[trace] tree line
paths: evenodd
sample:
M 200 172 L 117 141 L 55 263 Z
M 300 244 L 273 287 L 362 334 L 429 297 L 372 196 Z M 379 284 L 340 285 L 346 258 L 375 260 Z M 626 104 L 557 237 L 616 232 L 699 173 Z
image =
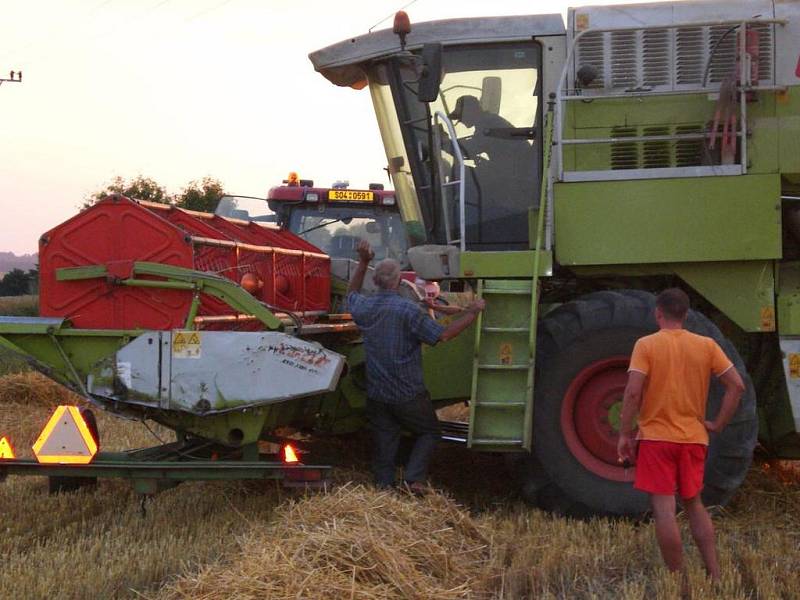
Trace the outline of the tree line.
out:
M 18 296 L 36 293 L 38 284 L 38 269 L 31 269 L 27 271 L 18 268 L 14 268 L 3 276 L 0 280 L 0 296 Z
M 81 209 L 86 208 L 114 193 L 122 194 L 133 199 L 174 205 L 191 210 L 205 212 L 213 212 L 216 208 L 219 199 L 225 194 L 223 185 L 219 180 L 209 177 L 205 177 L 200 180 L 190 181 L 179 193 L 169 193 L 166 188 L 150 178 L 141 175 L 129 180 L 119 176 L 116 177 L 102 189 L 85 197 Z
M 186 209 L 204 212 L 214 212 L 220 198 L 225 194 L 223 185 L 219 180 L 209 177 L 189 182 L 180 192 L 172 193 L 151 178 L 140 175 L 131 179 L 118 176 L 101 189 L 86 196 L 80 207 L 84 209 L 112 194 L 117 193 L 134 199 L 175 205 Z M 17 296 L 37 293 L 38 281 L 38 268 L 26 271 L 15 267 L 0 279 L 0 296 Z

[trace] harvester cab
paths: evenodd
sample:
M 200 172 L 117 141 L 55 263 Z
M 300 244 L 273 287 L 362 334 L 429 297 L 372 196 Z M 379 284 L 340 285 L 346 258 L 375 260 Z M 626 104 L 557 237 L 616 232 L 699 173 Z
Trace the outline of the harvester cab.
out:
M 616 462 L 619 410 L 634 340 L 655 330 L 653 292 L 675 285 L 685 288 L 700 311 L 689 316 L 688 329 L 717 339 L 745 377 L 744 354 L 757 380 L 749 388 L 732 423 L 710 446 L 705 501 L 724 504 L 745 476 L 761 419 L 761 443 L 777 456 L 800 458 L 800 331 L 797 250 L 800 165 L 797 92 L 800 87 L 800 1 L 689 1 L 570 8 L 566 22 L 558 15 L 464 18 L 412 24 L 400 13 L 394 27 L 351 38 L 309 54 L 315 69 L 335 85 L 370 91 L 398 205 L 410 238 L 409 261 L 421 278 L 470 282 L 487 303 L 475 327 L 474 346 L 466 357 L 455 352 L 426 364 L 433 396 L 454 393 L 437 387 L 436 373 L 448 372 L 448 382 L 469 381 L 465 395 L 470 403 L 469 446 L 479 450 L 521 452 L 525 458 L 523 490 L 527 498 L 568 512 L 635 513 L 645 509 L 647 499 L 629 486 L 633 472 Z M 716 414 L 721 392 L 712 386 L 708 414 Z M 737 341 L 737 348 L 721 334 L 715 322 Z M 755 390 L 766 396 L 756 409 Z

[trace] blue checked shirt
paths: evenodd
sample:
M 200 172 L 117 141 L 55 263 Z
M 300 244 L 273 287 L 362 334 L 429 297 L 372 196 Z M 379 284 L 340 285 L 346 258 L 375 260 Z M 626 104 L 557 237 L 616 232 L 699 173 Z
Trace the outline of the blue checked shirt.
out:
M 415 303 L 402 297 L 394 291 L 380 290 L 368 297 L 354 291 L 348 294 L 347 301 L 350 312 L 363 335 L 366 357 L 367 389 L 369 398 L 395 404 L 412 400 L 419 394 L 425 392 L 421 354 L 421 343 L 435 346 L 445 328 L 432 319 Z

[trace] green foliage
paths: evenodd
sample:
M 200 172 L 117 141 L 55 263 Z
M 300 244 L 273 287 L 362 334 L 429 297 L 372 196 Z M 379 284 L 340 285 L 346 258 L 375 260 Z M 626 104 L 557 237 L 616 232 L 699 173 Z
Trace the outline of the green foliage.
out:
M 0 282 L 0 296 L 20 296 L 32 293 L 36 285 L 38 278 L 38 270 L 32 269 L 27 272 L 17 268 L 15 268 L 4 276 Z
M 213 212 L 219 200 L 225 193 L 221 182 L 211 177 L 207 177 L 189 182 L 185 188 L 178 194 L 169 193 L 164 186 L 159 185 L 155 180 L 140 175 L 128 180 L 119 176 L 115 177 L 112 181 L 100 190 L 85 197 L 80 209 L 84 209 L 114 193 L 118 193 L 133 199 L 161 203 L 172 203 L 180 207 L 201 212 Z
M 114 193 L 118 193 L 134 199 L 142 200 L 161 203 L 169 203 L 172 198 L 167 192 L 165 188 L 150 178 L 140 175 L 128 181 L 120 176 L 116 176 L 113 180 L 102 189 L 86 197 L 81 207 L 82 209 L 87 208 L 97 202 Z
M 210 177 L 205 177 L 200 181 L 192 181 L 183 189 L 182 193 L 175 198 L 178 206 L 191 210 L 205 212 L 212 212 L 215 210 L 219 200 L 225 193 L 221 182 Z

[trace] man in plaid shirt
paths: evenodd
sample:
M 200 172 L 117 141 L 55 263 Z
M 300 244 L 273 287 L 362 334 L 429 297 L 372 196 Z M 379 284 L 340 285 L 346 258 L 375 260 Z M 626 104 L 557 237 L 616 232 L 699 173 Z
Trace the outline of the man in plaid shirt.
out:
M 446 327 L 436 323 L 419 305 L 397 294 L 400 283 L 400 265 L 392 259 L 383 260 L 375 267 L 374 282 L 379 289 L 374 295 L 364 296 L 360 292 L 368 266 L 374 255 L 367 241 L 363 240 L 358 245 L 359 263 L 348 288 L 347 302 L 350 311 L 364 338 L 367 381 L 367 417 L 373 431 L 376 449 L 373 464 L 375 483 L 382 487 L 393 486 L 395 481 L 395 463 L 401 431 L 404 427 L 415 435 L 414 445 L 404 471 L 404 481 L 412 492 L 423 493 L 431 454 L 440 437 L 438 419 L 423 380 L 421 343 L 431 345 L 454 338 L 471 324 L 486 304 L 478 299 L 463 311 L 463 315 Z

